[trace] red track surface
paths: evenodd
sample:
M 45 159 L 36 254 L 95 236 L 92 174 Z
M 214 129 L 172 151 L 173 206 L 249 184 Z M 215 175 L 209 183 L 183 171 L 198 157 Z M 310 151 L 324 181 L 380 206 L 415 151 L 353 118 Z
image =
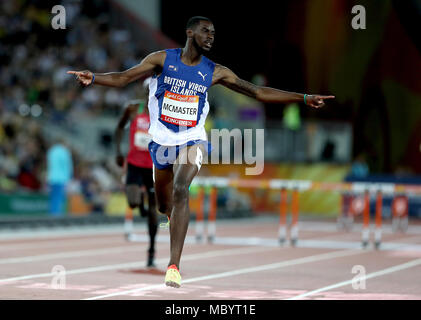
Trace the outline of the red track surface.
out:
M 169 255 L 168 230 L 160 230 L 157 246 L 157 269 L 148 270 L 144 267 L 148 245 L 146 240 L 139 242 L 127 242 L 122 235 L 122 227 L 106 228 L 101 231 L 98 227 L 70 233 L 53 231 L 27 233 L 17 232 L 8 234 L 0 233 L 0 299 L 151 299 L 156 300 L 193 299 L 287 299 L 291 298 L 316 299 L 421 299 L 421 287 L 419 281 L 421 273 L 421 233 L 418 227 L 409 227 L 407 234 L 392 234 L 386 225 L 383 234 L 383 247 L 379 250 L 360 248 L 361 234 L 357 225 L 355 231 L 347 233 L 336 231 L 335 223 L 301 222 L 300 239 L 297 248 L 288 246 L 280 247 L 277 243 L 277 220 L 249 220 L 221 221 L 217 223 L 217 236 L 215 244 L 199 243 L 194 242 L 194 222 L 190 226 L 180 268 L 184 284 L 178 289 L 163 286 L 164 275 Z M 351 272 L 356 265 L 364 266 L 367 278 L 364 289 L 354 289 L 352 279 L 358 275 Z M 53 288 L 54 281 L 56 274 L 51 271 L 57 264 L 65 268 L 65 289 Z M 138 233 L 146 238 L 145 227 L 141 225 Z

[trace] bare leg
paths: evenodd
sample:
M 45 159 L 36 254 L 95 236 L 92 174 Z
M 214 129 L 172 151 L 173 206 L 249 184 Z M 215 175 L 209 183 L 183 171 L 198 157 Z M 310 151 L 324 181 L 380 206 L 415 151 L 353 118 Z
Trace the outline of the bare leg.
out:
M 140 187 L 135 184 L 131 184 L 126 186 L 126 194 L 129 205 L 131 209 L 138 207 L 140 212 L 142 216 L 147 216 L 148 222 L 148 228 L 150 240 L 150 246 L 148 252 L 148 266 L 152 266 L 155 252 L 155 240 L 157 232 L 157 218 L 155 202 L 155 197 L 154 193 L 149 190 L 146 191 L 144 186 Z M 145 196 L 146 192 L 148 197 L 149 206 L 148 210 L 145 209 L 144 204 Z
M 156 210 L 155 201 L 155 197 L 154 193 L 150 190 L 147 191 L 149 207 L 148 210 L 148 228 L 150 239 L 150 246 L 148 252 L 148 266 L 152 266 L 153 264 L 153 260 L 155 252 L 155 240 L 158 229 L 157 215 Z
M 196 146 L 187 147 L 181 150 L 177 159 L 173 166 L 173 171 L 174 175 L 173 182 L 172 200 L 173 204 L 171 213 L 170 234 L 170 247 L 171 253 L 169 265 L 175 265 L 178 269 L 190 218 L 189 203 L 189 187 L 193 179 L 199 171 L 197 164 L 193 160 L 193 164 L 189 159 L 195 159 L 198 152 L 203 152 L 201 145 L 194 145 Z M 198 151 L 199 147 L 202 149 Z
M 133 209 L 140 206 L 141 198 L 141 190 L 138 185 L 134 184 L 131 184 L 126 186 L 126 195 L 129 207 L 132 209 Z
M 156 209 L 159 213 L 164 214 L 170 217 L 172 209 L 172 204 L 173 182 L 174 175 L 171 167 L 166 169 L 155 169 L 154 176 L 154 182 L 156 205 Z

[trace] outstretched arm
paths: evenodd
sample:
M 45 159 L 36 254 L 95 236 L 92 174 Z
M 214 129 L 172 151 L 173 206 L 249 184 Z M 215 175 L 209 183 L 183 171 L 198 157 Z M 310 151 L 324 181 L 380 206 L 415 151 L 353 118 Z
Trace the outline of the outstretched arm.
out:
M 106 86 L 115 87 L 123 87 L 132 82 L 137 80 L 143 76 L 145 76 L 158 69 L 162 69 L 163 67 L 166 55 L 165 51 L 159 51 L 150 54 L 146 57 L 137 65 L 129 69 L 122 72 L 98 73 L 93 73 L 87 70 L 83 71 L 69 71 L 66 73 L 76 75 L 76 79 L 84 86 L 87 86 L 93 83 Z
M 325 99 L 333 99 L 335 96 L 310 95 L 306 95 L 299 93 L 284 91 L 268 87 L 257 86 L 247 81 L 240 79 L 236 74 L 226 67 L 216 64 L 212 84 L 220 84 L 242 94 L 246 95 L 264 103 L 284 103 L 303 102 L 312 107 L 319 108 L 323 106 Z

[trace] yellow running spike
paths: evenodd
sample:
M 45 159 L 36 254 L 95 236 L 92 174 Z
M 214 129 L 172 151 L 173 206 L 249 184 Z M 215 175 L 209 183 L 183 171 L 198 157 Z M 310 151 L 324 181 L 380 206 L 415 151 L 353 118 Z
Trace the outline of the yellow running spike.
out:
M 181 286 L 181 276 L 177 267 L 175 266 L 177 265 L 172 265 L 168 267 L 165 278 L 165 282 L 166 286 L 168 286 L 178 288 Z

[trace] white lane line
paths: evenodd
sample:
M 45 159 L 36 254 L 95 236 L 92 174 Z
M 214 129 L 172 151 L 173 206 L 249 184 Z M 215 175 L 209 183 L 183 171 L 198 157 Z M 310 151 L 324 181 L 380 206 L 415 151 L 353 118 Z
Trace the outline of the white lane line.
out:
M 262 265 L 255 267 L 246 268 L 214 274 L 183 280 L 182 284 L 209 280 L 230 277 L 238 275 L 257 272 L 286 267 L 325 260 L 359 254 L 363 254 L 370 251 L 352 250 L 345 250 L 343 251 L 338 251 L 320 254 L 276 263 Z M 95 300 L 124 295 L 161 288 L 165 286 L 163 283 L 158 285 L 153 285 L 136 289 L 117 292 L 110 294 L 91 297 L 83 300 Z
M 114 237 L 98 239 L 98 237 L 92 236 L 92 237 L 80 239 L 80 238 L 55 239 L 51 239 L 47 242 L 36 242 L 38 240 L 30 239 L 31 242 L 21 243 L 15 244 L 8 243 L 2 242 L 0 250 L 0 254 L 7 254 L 7 251 L 28 250 L 37 249 L 62 248 L 82 246 L 86 246 L 87 243 L 94 242 L 93 244 L 96 245 L 109 244 L 116 243 L 116 238 L 118 237 L 123 241 L 124 233 L 118 234 Z
M 237 249 L 239 248 L 220 250 L 216 250 L 205 253 L 191 254 L 183 256 L 183 261 L 211 258 L 224 256 L 228 256 L 241 254 L 245 254 L 275 250 L 271 248 L 251 247 L 253 248 L 245 248 Z M 145 261 L 108 265 L 98 266 L 85 268 L 70 270 L 66 270 L 66 275 L 78 274 L 114 270 L 124 268 L 128 268 L 145 267 Z M 41 278 L 52 277 L 56 275 L 56 273 L 49 272 L 49 273 L 34 274 L 30 275 L 20 276 L 8 278 L 0 279 L 0 283 L 11 282 L 32 279 Z M 165 258 L 157 259 L 156 264 L 168 262 L 168 257 Z
M 57 259 L 71 258 L 80 257 L 92 256 L 117 253 L 123 252 L 138 251 L 142 251 L 139 246 L 121 246 L 119 247 L 114 247 L 102 249 L 97 249 L 74 251 L 64 252 L 58 253 L 37 255 L 29 256 L 0 259 L 0 265 L 4 264 L 23 263 L 48 260 Z
M 411 268 L 416 266 L 421 265 L 421 259 L 416 259 L 405 263 L 374 272 L 369 274 L 364 277 L 360 277 L 359 280 L 366 280 L 377 277 L 400 271 Z M 352 284 L 356 280 L 352 279 L 345 281 L 341 282 L 328 286 L 302 294 L 286 299 L 287 300 L 296 300 L 300 299 L 322 292 Z
M 117 253 L 125 251 L 140 251 L 139 246 L 134 246 L 133 243 L 149 243 L 149 235 L 143 234 L 135 234 L 137 241 L 135 242 L 129 242 L 132 246 L 125 246 L 110 248 L 102 248 L 86 250 L 65 252 L 48 254 L 8 258 L 0 259 L 0 265 L 3 264 L 21 263 L 47 260 L 59 258 L 72 258 L 83 257 L 93 255 L 99 255 L 111 253 Z M 156 242 L 161 243 L 169 243 L 169 236 L 164 235 L 156 237 Z M 196 238 L 192 236 L 187 236 L 185 242 L 185 243 L 190 244 L 196 244 Z M 244 239 L 247 238 L 240 238 L 239 242 L 242 246 L 246 246 L 255 245 L 255 243 L 250 243 Z M 225 245 L 230 245 L 231 243 L 227 242 L 225 243 L 222 241 L 221 243 Z M 279 247 L 278 243 L 275 247 Z M 49 246 L 53 246 L 50 243 Z
M 54 238 L 58 237 L 63 239 L 76 236 L 108 235 L 120 234 L 124 234 L 124 229 L 123 224 L 115 226 L 100 226 L 96 227 L 90 226 L 64 227 L 59 227 L 51 229 L 47 228 L 33 229 L 16 230 L 12 231 L 2 230 L 0 237 L 1 240 L 10 241 L 16 240 L 33 239 L 41 240 L 45 239 Z M 140 226 L 140 230 L 147 229 L 143 226 Z M 138 227 L 136 224 L 136 230 Z
M 21 263 L 50 260 L 64 258 L 74 258 L 97 255 L 109 254 L 122 252 L 141 251 L 140 246 L 134 246 L 133 243 L 149 243 L 149 235 L 143 234 L 135 234 L 136 241 L 130 243 L 131 245 L 116 247 L 64 252 L 19 257 L 15 257 L 0 259 L 0 265 L 5 264 Z M 247 246 L 280 247 L 278 239 L 273 239 L 254 237 L 219 237 L 215 239 L 214 244 L 219 245 Z M 357 241 L 352 242 L 316 240 L 300 240 L 297 247 L 302 248 L 337 249 L 357 249 L 361 248 L 361 243 Z M 408 243 L 393 243 L 389 242 L 382 245 L 381 250 L 402 250 L 421 251 L 421 245 Z M 156 242 L 169 243 L 169 236 L 163 235 L 156 238 Z M 196 238 L 192 236 L 187 236 L 185 243 L 196 244 Z M 403 240 L 411 239 L 414 237 L 408 237 Z M 55 246 L 50 243 L 49 246 Z M 109 239 L 106 243 L 110 243 Z

